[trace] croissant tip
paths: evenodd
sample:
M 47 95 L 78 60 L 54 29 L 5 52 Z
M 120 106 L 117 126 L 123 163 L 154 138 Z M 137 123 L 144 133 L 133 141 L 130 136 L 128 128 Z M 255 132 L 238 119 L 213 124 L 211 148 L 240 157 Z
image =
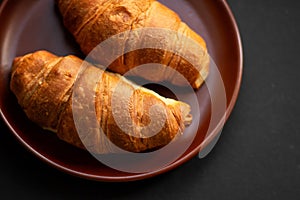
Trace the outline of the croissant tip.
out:
M 192 122 L 193 118 L 192 114 L 190 113 L 191 111 L 191 109 L 189 105 L 185 103 L 183 103 L 181 101 L 181 110 L 183 118 L 183 121 L 185 126 L 189 126 Z
M 184 118 L 184 124 L 185 126 L 189 126 L 192 122 L 192 116 L 190 113 L 188 116 L 187 114 Z
M 15 63 L 20 61 L 22 58 L 22 56 L 20 56 L 15 58 L 14 58 L 13 62 Z

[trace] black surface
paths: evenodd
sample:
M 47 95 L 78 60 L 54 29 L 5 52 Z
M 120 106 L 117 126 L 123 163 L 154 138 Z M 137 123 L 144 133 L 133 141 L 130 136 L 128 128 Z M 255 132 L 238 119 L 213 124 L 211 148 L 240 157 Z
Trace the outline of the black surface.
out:
M 237 104 L 230 118 L 216 147 L 206 158 L 200 160 L 196 157 L 180 167 L 170 172 L 152 179 L 129 183 L 103 183 L 84 180 L 70 176 L 52 168 L 39 160 L 20 145 L 2 121 L 0 121 L 0 156 L 1 160 L 0 169 L 0 188 L 2 199 L 17 199 L 28 197 L 32 199 L 71 199 L 91 198 L 96 199 L 237 199 L 300 199 L 300 151 L 299 147 L 300 139 L 300 86 L 299 82 L 300 68 L 299 54 L 300 42 L 299 14 L 300 2 L 295 0 L 284 1 L 280 0 L 247 0 L 242 1 L 228 0 L 238 23 L 242 37 L 244 49 L 244 70 L 243 81 Z

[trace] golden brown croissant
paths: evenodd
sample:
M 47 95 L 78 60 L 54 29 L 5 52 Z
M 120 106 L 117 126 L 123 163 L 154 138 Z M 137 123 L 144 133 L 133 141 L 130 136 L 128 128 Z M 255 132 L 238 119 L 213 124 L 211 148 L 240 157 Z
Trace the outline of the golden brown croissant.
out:
M 207 51 L 206 44 L 202 37 L 189 28 L 186 24 L 182 22 L 179 16 L 174 12 L 160 3 L 154 0 L 57 0 L 59 8 L 63 18 L 64 24 L 68 30 L 72 33 L 83 52 L 87 55 L 99 44 L 117 34 L 127 31 L 139 30 L 141 28 L 155 28 L 155 35 L 150 29 L 146 29 L 136 32 L 132 36 L 124 35 L 118 38 L 118 44 L 114 48 L 121 52 L 126 52 L 108 66 L 115 72 L 123 74 L 130 70 L 130 74 L 140 76 L 151 81 L 157 82 L 166 80 L 176 85 L 184 85 L 189 84 L 194 88 L 199 88 L 208 75 L 209 69 L 209 56 Z M 150 65 L 141 73 L 132 69 L 137 66 L 148 63 L 157 63 L 169 66 L 184 76 L 186 80 L 182 80 L 177 74 L 166 70 L 159 70 L 153 69 Z M 101 63 L 103 56 L 95 55 L 91 57 Z M 135 50 L 129 53 L 125 49 Z M 157 48 L 150 47 L 156 44 Z M 146 48 L 142 49 L 144 46 L 152 48 Z
M 157 148 L 164 146 L 179 135 L 183 133 L 185 126 L 191 122 L 190 107 L 188 104 L 178 101 L 162 97 L 150 90 L 136 85 L 117 74 L 106 72 L 89 64 L 83 64 L 82 60 L 74 56 L 58 57 L 46 51 L 38 51 L 15 59 L 13 63 L 10 86 L 12 90 L 29 119 L 46 129 L 56 132 L 59 138 L 69 143 L 81 148 L 87 148 L 95 153 L 107 153 L 112 152 L 110 146 L 99 134 L 99 130 L 94 130 L 99 126 L 109 140 L 122 149 L 133 152 L 140 152 Z M 76 108 L 85 123 L 84 127 L 85 135 L 79 136 L 73 113 Z M 150 131 L 161 125 L 156 134 L 150 135 Z M 147 126 L 153 122 L 151 130 L 143 127 Z M 90 95 L 92 101 L 84 101 Z M 124 113 L 129 113 L 129 118 L 124 115 Z M 94 115 L 97 125 L 93 122 Z M 159 109 L 154 109 L 157 104 Z M 78 124 L 83 121 L 77 121 Z

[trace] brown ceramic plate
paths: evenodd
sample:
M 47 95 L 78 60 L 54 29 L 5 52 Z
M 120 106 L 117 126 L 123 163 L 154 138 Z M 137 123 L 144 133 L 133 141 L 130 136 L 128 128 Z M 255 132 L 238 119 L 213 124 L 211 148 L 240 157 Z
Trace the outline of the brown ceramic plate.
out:
M 9 80 L 11 64 L 14 57 L 41 49 L 46 49 L 59 55 L 74 54 L 82 57 L 78 47 L 70 35 L 63 27 L 60 16 L 53 0 L 36 1 L 32 0 L 12 1 L 4 0 L 2 4 L 0 10 L 0 112 L 4 120 L 18 140 L 28 149 L 37 156 L 51 165 L 67 173 L 90 179 L 104 181 L 127 181 L 148 178 L 168 171 L 180 165 L 196 155 L 217 136 L 223 125 L 220 117 L 220 123 L 215 123 L 210 134 L 206 135 L 211 118 L 211 98 L 205 85 L 196 93 L 200 101 L 199 106 L 201 113 L 197 134 L 193 142 L 184 154 L 173 163 L 158 170 L 137 174 L 121 172 L 103 165 L 86 152 L 73 147 L 57 139 L 56 135 L 41 129 L 28 120 L 18 105 L 16 99 L 9 89 Z M 221 115 L 227 120 L 235 104 L 240 86 L 242 73 L 242 48 L 238 28 L 229 7 L 225 0 L 179 0 L 175 2 L 170 0 L 161 0 L 164 4 L 176 11 L 189 26 L 202 35 L 207 42 L 209 53 L 217 65 L 224 83 L 227 101 L 226 110 Z M 213 84 L 216 78 L 212 72 L 207 81 Z

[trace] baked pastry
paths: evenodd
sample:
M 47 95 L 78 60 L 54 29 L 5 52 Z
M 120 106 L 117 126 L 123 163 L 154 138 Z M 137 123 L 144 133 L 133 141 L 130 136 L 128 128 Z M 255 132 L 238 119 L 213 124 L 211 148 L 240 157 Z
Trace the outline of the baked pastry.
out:
M 124 150 L 132 152 L 143 152 L 159 148 L 165 145 L 183 133 L 185 126 L 191 123 L 190 106 L 185 103 L 171 99 L 165 98 L 150 90 L 139 86 L 129 81 L 120 75 L 104 71 L 83 61 L 77 57 L 71 55 L 63 57 L 59 57 L 47 51 L 38 51 L 14 59 L 12 70 L 10 86 L 11 90 L 15 95 L 19 103 L 30 120 L 36 123 L 43 128 L 56 132 L 59 138 L 71 144 L 81 148 L 87 148 L 93 152 L 101 154 L 108 153 L 114 153 L 108 141 L 104 140 L 104 136 L 115 145 Z M 75 108 L 83 119 L 75 119 L 74 110 Z M 78 128 L 78 123 L 86 123 L 81 126 L 81 135 L 77 132 Z M 149 131 L 154 129 L 159 128 L 155 134 L 149 136 Z M 151 128 L 144 128 L 151 124 Z M 92 101 L 86 100 L 89 96 Z M 99 134 L 101 129 L 104 134 Z
M 125 33 L 117 38 L 117 45 L 113 45 L 116 51 L 121 52 L 120 56 L 110 63 L 108 67 L 113 71 L 124 75 L 129 70 L 131 75 L 136 75 L 155 82 L 168 81 L 176 85 L 183 86 L 190 84 L 193 88 L 198 89 L 207 77 L 209 72 L 209 56 L 207 51 L 206 44 L 202 37 L 189 28 L 180 18 L 176 13 L 157 1 L 153 0 L 60 0 L 56 0 L 62 16 L 65 27 L 71 32 L 80 46 L 83 53 L 87 55 L 91 53 L 99 44 L 115 35 Z M 156 68 L 150 65 L 143 69 L 142 73 L 134 68 L 141 65 L 150 63 L 158 63 L 164 66 L 169 66 L 176 71 L 171 71 L 166 68 L 162 70 L 156 70 Z M 108 56 L 100 56 L 96 53 L 90 56 L 98 62 L 106 65 L 106 61 L 102 61 Z M 181 78 L 182 74 L 186 80 Z M 129 33 L 134 31 L 134 35 Z M 105 48 L 104 50 L 111 48 Z

